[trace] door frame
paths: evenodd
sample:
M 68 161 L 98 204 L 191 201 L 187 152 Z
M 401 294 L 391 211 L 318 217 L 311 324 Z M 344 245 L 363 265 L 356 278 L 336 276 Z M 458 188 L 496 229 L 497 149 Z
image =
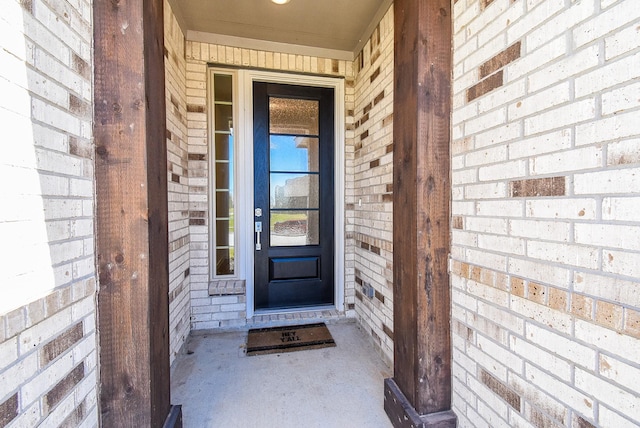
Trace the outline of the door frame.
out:
M 344 312 L 345 282 L 345 91 L 344 79 L 339 77 L 330 77 L 256 70 L 238 69 L 237 74 L 237 82 L 239 107 L 237 111 L 237 120 L 240 125 L 237 137 L 236 174 L 237 209 L 236 218 L 237 247 L 236 252 L 239 268 L 238 275 L 246 280 L 246 315 L 248 320 L 254 316 L 254 247 L 255 243 L 253 210 L 254 204 L 253 159 L 253 81 L 306 86 L 330 88 L 334 90 L 334 131 L 335 137 L 334 160 L 334 283 L 335 309 Z M 296 309 L 282 309 L 268 312 L 292 312 Z

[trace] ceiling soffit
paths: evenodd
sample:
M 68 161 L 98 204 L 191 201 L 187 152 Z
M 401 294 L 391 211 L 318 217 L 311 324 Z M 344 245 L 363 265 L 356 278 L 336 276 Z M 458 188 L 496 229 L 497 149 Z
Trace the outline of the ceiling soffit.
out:
M 287 53 L 300 53 L 308 55 L 327 56 L 337 59 L 351 60 L 362 48 L 377 24 L 392 4 L 392 0 L 292 0 L 286 5 L 277 5 L 268 0 L 169 0 L 176 16 L 188 39 L 199 41 L 265 50 L 276 50 Z

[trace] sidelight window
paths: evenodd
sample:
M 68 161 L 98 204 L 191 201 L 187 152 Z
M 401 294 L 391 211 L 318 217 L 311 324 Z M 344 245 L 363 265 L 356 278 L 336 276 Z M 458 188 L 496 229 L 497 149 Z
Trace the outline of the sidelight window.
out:
M 235 252 L 234 179 L 234 118 L 233 75 L 215 72 L 212 79 L 213 111 L 211 116 L 213 133 L 212 156 L 212 185 L 214 192 L 212 203 L 213 220 L 214 224 L 211 231 L 212 235 L 214 276 L 227 276 L 235 274 Z

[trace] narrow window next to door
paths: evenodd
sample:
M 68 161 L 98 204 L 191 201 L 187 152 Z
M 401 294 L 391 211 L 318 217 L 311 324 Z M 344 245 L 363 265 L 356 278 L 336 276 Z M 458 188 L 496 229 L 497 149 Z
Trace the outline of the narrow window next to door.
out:
M 234 275 L 235 271 L 235 243 L 234 194 L 234 125 L 233 114 L 234 110 L 233 89 L 233 74 L 213 73 L 212 83 L 213 105 L 212 124 L 213 134 L 212 155 L 213 161 L 212 181 L 214 192 L 212 208 L 214 223 L 212 232 L 214 277 Z

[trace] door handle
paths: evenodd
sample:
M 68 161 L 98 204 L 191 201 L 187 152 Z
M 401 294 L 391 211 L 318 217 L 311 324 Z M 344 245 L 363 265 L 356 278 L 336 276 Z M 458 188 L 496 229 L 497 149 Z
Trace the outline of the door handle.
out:
M 262 222 L 260 221 L 256 221 L 255 224 L 256 241 L 255 246 L 256 251 L 261 251 L 261 240 L 262 226 Z

